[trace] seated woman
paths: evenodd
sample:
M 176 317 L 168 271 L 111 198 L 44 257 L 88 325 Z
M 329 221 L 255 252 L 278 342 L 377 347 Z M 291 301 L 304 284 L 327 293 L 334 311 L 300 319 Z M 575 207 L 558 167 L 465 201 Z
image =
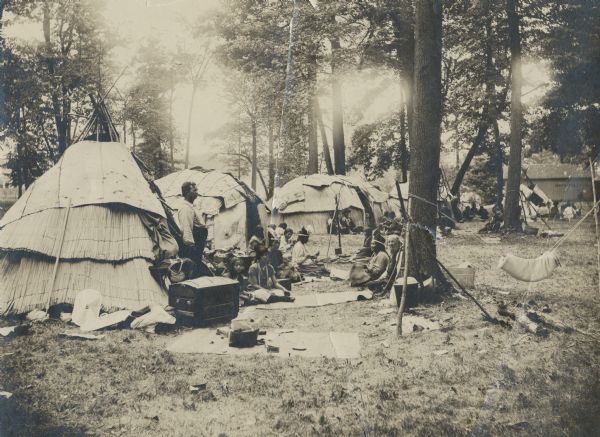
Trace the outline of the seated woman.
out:
M 373 254 L 367 266 L 367 272 L 370 276 L 370 281 L 379 279 L 386 270 L 390 261 L 389 255 L 385 252 L 385 239 L 381 236 L 377 236 L 379 237 L 373 239 L 371 243 L 371 249 Z
M 291 293 L 283 287 L 277 280 L 275 270 L 269 262 L 268 249 L 263 245 L 258 245 L 255 250 L 256 254 L 255 262 L 250 266 L 248 274 L 248 280 L 250 288 L 263 290 L 267 290 L 268 294 L 261 291 L 260 295 L 255 292 L 253 296 L 264 303 L 283 300 L 290 301 L 290 298 L 284 298 Z
M 398 275 L 400 257 L 402 250 L 402 244 L 398 235 L 390 235 L 387 239 L 387 249 L 389 256 L 389 260 L 385 272 L 379 279 L 373 280 L 367 283 L 368 288 L 373 292 L 375 296 L 384 296 L 388 294 L 392 287 L 395 280 Z
M 350 278 L 352 286 L 358 286 L 365 285 L 371 282 L 379 279 L 386 270 L 389 264 L 390 260 L 388 255 L 385 251 L 385 239 L 379 235 L 374 237 L 371 243 L 371 249 L 373 254 L 367 265 L 361 264 L 354 264 L 350 272 Z

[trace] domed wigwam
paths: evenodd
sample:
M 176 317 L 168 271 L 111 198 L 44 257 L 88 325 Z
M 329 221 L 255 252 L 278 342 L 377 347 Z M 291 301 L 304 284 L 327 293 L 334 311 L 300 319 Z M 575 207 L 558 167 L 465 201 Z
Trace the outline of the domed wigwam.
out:
M 151 302 L 166 304 L 168 296 L 162 285 L 154 279 L 149 270 L 154 261 L 177 253 L 177 243 L 168 230 L 167 221 L 168 214 L 162 204 L 159 192 L 153 189 L 137 159 L 119 139 L 104 103 L 96 103 L 93 115 L 80 136 L 82 140 L 70 146 L 57 163 L 31 185 L 0 221 L 0 313 L 21 313 L 61 303 L 72 303 L 80 290 L 91 288 L 99 291 L 103 298 L 102 305 L 107 309 L 137 309 Z

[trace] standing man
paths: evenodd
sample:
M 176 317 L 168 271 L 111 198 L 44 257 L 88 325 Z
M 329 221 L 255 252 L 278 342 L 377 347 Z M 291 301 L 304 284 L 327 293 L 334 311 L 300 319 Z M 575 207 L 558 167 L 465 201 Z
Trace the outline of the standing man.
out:
M 193 205 L 194 201 L 198 196 L 196 184 L 192 182 L 183 182 L 181 190 L 184 201 L 178 212 L 178 221 L 182 232 L 183 246 L 179 252 L 182 257 L 191 259 L 196 264 L 196 273 L 201 263 L 202 257 L 208 234 L 207 228 L 202 222 Z

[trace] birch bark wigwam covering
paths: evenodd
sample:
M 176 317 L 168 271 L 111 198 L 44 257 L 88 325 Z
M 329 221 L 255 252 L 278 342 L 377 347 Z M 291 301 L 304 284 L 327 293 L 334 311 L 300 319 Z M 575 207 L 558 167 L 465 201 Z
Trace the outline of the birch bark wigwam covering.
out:
M 392 210 L 389 195 L 363 180 L 349 176 L 312 174 L 312 175 L 298 177 L 290 181 L 280 188 L 270 202 L 273 208 L 278 210 L 278 221 L 285 221 L 293 230 L 298 230 L 303 227 L 312 228 L 313 232 L 320 233 L 327 233 L 327 221 L 336 210 L 336 204 L 339 211 L 346 209 L 350 210 L 350 216 L 359 226 L 372 226 L 377 219 L 382 216 L 384 212 Z
M 195 167 L 173 173 L 155 181 L 168 205 L 176 211 L 184 200 L 181 194 L 181 187 L 184 182 L 192 182 L 196 184 L 198 192 L 198 197 L 194 204 L 199 213 L 205 218 L 209 233 L 209 237 L 213 242 L 213 247 L 217 249 L 225 249 L 233 247 L 245 248 L 257 225 L 267 226 L 269 209 L 260 197 L 246 184 L 230 174 L 212 170 L 207 170 L 200 167 Z
M 48 299 L 47 285 L 51 278 L 55 260 L 60 258 L 49 305 L 72 302 L 80 290 L 91 288 L 98 290 L 103 296 L 103 306 L 108 309 L 124 308 L 135 309 L 153 302 L 167 304 L 166 293 L 151 275 L 148 268 L 159 253 L 165 253 L 165 240 L 156 241 L 156 231 L 151 224 L 166 221 L 166 214 L 158 197 L 154 194 L 132 155 L 125 145 L 115 142 L 82 141 L 69 147 L 59 161 L 30 187 L 0 221 L 0 313 L 20 313 L 43 307 Z M 177 244 L 172 240 L 166 252 L 177 253 Z M 63 234 L 63 228 L 67 211 L 68 215 Z

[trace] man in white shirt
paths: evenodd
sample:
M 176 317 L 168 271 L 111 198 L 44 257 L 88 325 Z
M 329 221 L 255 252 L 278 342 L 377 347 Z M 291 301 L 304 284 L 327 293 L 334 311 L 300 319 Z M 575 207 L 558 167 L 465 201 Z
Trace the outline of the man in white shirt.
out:
M 184 182 L 182 185 L 182 194 L 184 201 L 178 211 L 178 218 L 180 230 L 182 231 L 183 246 L 180 251 L 180 255 L 185 258 L 189 258 L 197 264 L 201 261 L 204 248 L 207 238 L 207 230 L 193 205 L 194 201 L 198 196 L 196 184 L 192 182 Z

